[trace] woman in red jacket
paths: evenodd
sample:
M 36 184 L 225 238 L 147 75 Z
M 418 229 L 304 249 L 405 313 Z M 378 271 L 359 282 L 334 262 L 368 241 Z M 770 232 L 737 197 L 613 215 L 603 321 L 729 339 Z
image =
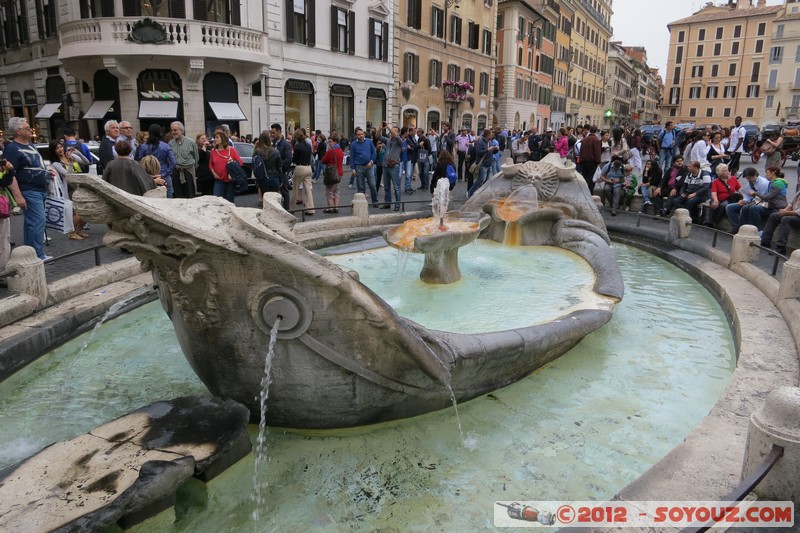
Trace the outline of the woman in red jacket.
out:
M 209 162 L 209 167 L 214 178 L 214 185 L 213 192 L 214 196 L 223 197 L 232 203 L 234 202 L 235 194 L 235 183 L 229 176 L 226 166 L 231 160 L 236 161 L 241 165 L 242 161 L 235 148 L 229 145 L 228 139 L 226 133 L 222 130 L 215 130 L 214 135 L 213 148 L 210 155 Z
M 328 139 L 328 147 L 321 161 L 326 167 L 323 176 L 323 182 L 326 188 L 326 199 L 328 208 L 323 211 L 325 213 L 338 213 L 340 200 L 339 183 L 343 174 L 343 166 L 344 154 L 338 143 L 339 137 L 337 133 L 333 132 Z M 335 172 L 338 178 L 333 180 L 328 166 L 335 166 Z

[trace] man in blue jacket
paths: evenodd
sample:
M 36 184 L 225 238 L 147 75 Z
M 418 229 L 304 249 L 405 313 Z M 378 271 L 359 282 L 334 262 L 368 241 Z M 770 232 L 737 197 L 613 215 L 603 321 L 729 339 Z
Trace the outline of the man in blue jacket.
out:
M 18 185 L 25 202 L 19 206 L 23 209 L 24 219 L 24 239 L 25 245 L 33 247 L 38 257 L 43 260 L 52 259 L 44 253 L 45 213 L 45 201 L 47 194 L 50 176 L 36 147 L 31 143 L 32 137 L 32 130 L 26 119 L 21 117 L 14 117 L 9 120 L 8 130 L 13 140 L 6 144 L 3 156 L 14 168 Z
M 357 192 L 366 194 L 366 184 L 369 185 L 372 206 L 377 208 L 378 199 L 375 181 L 374 167 L 377 156 L 376 149 L 371 139 L 367 139 L 365 131 L 359 127 L 356 130 L 356 140 L 350 144 L 350 163 L 352 172 L 356 175 Z
M 490 176 L 493 163 L 493 154 L 499 150 L 499 146 L 491 146 L 490 142 L 492 139 L 492 131 L 488 128 L 483 130 L 482 136 L 478 138 L 475 144 L 476 154 L 475 153 L 476 160 L 479 165 L 478 178 L 469 190 L 467 194 L 468 197 L 472 196 L 485 182 Z

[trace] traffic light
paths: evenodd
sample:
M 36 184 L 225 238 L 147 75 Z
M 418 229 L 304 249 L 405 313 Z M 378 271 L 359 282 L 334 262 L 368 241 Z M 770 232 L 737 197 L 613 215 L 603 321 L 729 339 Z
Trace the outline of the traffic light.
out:
M 613 114 L 613 112 L 611 109 L 607 109 L 604 114 L 605 117 L 607 118 L 611 118 Z

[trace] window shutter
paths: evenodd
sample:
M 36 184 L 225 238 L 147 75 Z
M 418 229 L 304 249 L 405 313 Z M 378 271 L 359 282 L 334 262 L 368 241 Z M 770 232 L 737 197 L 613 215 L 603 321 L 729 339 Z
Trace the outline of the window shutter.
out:
M 311 47 L 315 47 L 316 41 L 316 29 L 315 7 L 316 0 L 307 0 L 306 7 L 307 45 Z
M 186 19 L 185 4 L 184 0 L 170 0 L 170 16 L 173 18 Z
M 107 17 L 114 17 L 115 13 L 114 0 L 102 0 L 102 15 L 100 16 Z
M 436 36 L 436 23 L 435 25 L 436 17 L 436 8 L 435 6 L 431 6 L 431 18 L 430 16 L 431 24 L 431 32 L 430 32 L 432 36 Z
M 388 56 L 389 50 L 388 46 L 389 40 L 389 27 L 388 22 L 384 22 L 382 30 L 382 45 L 383 49 L 382 54 L 382 59 L 384 62 L 388 62 Z
M 241 16 L 240 5 L 239 0 L 231 0 L 230 10 L 231 8 L 230 25 L 241 26 Z
M 338 39 L 338 10 L 335 6 L 331 6 L 331 50 L 338 51 L 339 46 Z
M 371 59 L 376 59 L 375 39 L 375 35 L 374 31 L 376 19 L 369 17 L 368 22 L 368 30 L 367 32 L 369 43 L 368 57 Z
M 422 12 L 422 0 L 416 0 L 415 19 L 415 29 L 422 29 L 422 18 L 421 20 Z
M 194 14 L 194 20 L 204 21 L 207 19 L 206 4 L 204 0 L 193 0 Z
M 123 16 L 127 16 L 132 17 L 137 16 L 141 16 L 140 3 L 136 0 L 123 0 Z
M 347 29 L 348 41 L 348 54 L 355 55 L 356 23 L 356 17 L 354 11 L 348 11 L 348 25 Z
M 81 19 L 85 19 L 90 18 L 88 0 L 81 0 L 79 6 Z
M 294 0 L 285 0 L 285 7 L 286 9 L 285 14 L 286 36 L 287 42 L 295 42 L 294 29 Z
M 420 83 L 419 82 L 419 56 L 415 54 L 412 56 L 413 60 L 413 79 L 412 81 L 416 84 Z

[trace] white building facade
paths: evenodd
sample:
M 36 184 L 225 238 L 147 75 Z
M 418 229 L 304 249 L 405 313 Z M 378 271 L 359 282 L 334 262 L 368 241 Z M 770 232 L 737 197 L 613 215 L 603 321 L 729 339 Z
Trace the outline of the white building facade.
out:
M 17 0 L 0 6 L 5 23 L 0 30 L 0 112 L 4 125 L 10 116 L 26 116 L 42 140 L 60 136 L 66 126 L 74 128 L 85 138 L 102 132 L 102 124 L 108 119 L 129 120 L 136 130 L 146 130 L 152 122 L 166 126 L 175 119 L 184 122 L 188 136 L 211 131 L 224 122 L 235 132 L 256 134 L 276 122 L 290 128 L 306 126 L 327 132 L 332 128 L 350 136 L 354 126 L 385 118 L 392 88 L 388 48 L 391 10 L 387 0 L 270 0 L 266 2 L 221 0 L 174 0 L 158 4 L 143 0 Z

